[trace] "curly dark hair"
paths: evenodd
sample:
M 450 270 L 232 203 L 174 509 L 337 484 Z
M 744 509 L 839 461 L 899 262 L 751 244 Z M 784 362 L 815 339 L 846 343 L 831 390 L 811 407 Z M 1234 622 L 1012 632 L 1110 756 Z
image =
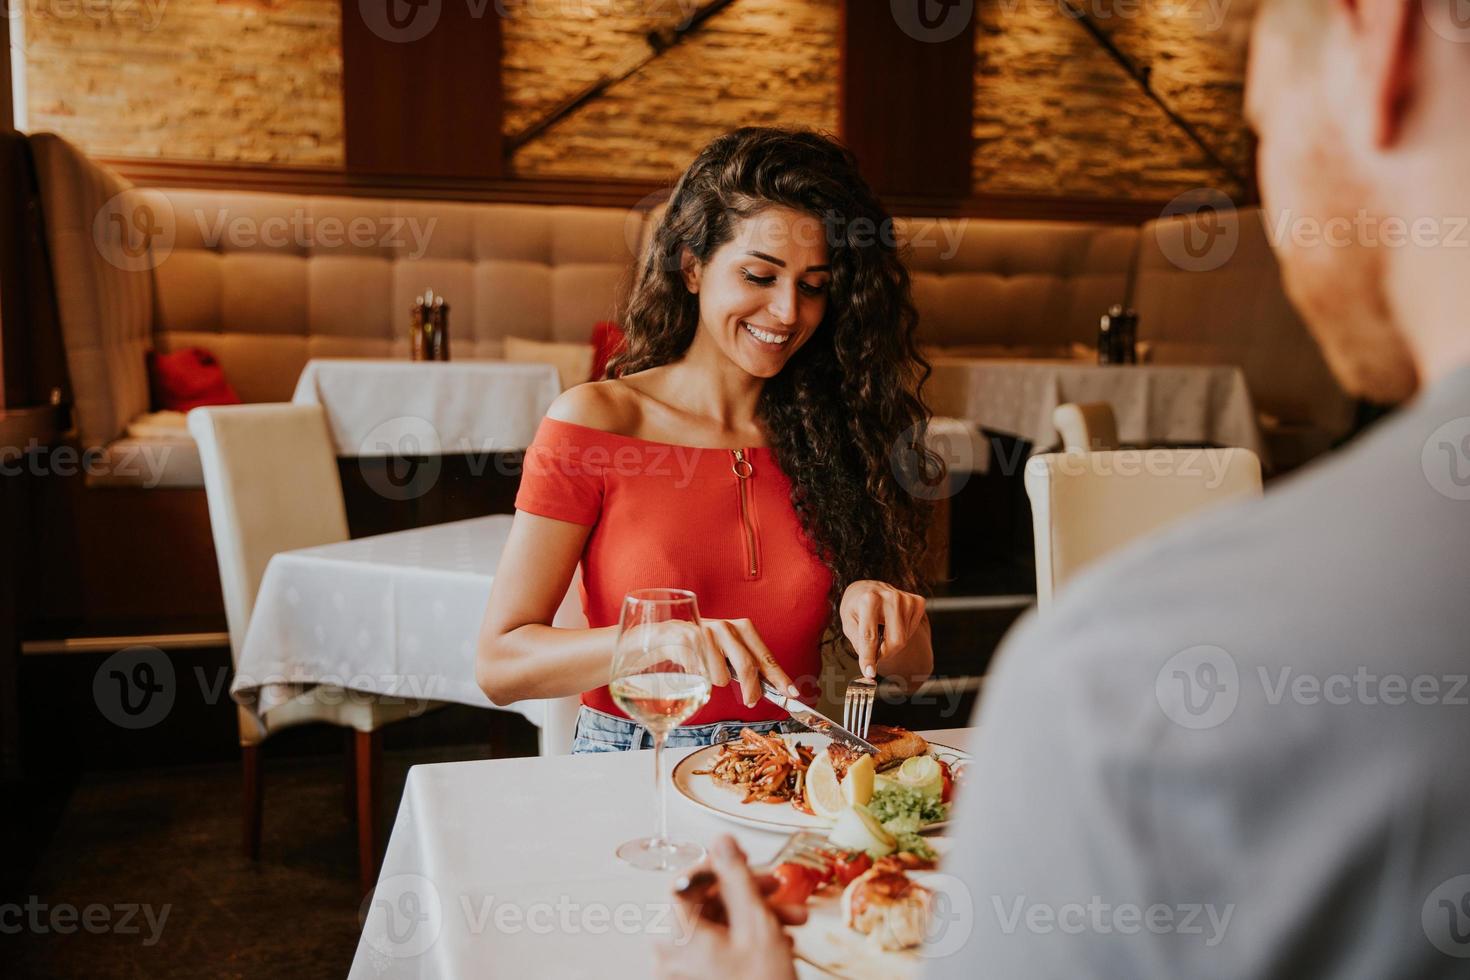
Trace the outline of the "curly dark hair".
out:
M 608 366 L 608 376 L 617 377 L 679 360 L 691 346 L 699 322 L 698 298 L 689 291 L 680 272 L 685 248 L 702 264 L 735 236 L 738 223 L 776 205 L 814 216 L 825 226 L 832 277 L 824 320 L 814 334 L 763 389 L 757 409 L 778 463 L 793 482 L 792 505 L 819 558 L 834 573 L 829 602 L 834 625 L 845 588 L 859 579 L 877 579 L 916 593 L 925 588 L 921 567 L 934 487 L 944 475 L 940 458 L 924 447 L 929 414 L 919 392 L 931 369 L 915 343 L 916 314 L 907 270 L 900 257 L 893 222 L 859 173 L 854 154 L 830 138 L 810 131 L 750 127 L 736 130 L 709 143 L 678 181 L 639 266 L 624 318 L 627 344 Z

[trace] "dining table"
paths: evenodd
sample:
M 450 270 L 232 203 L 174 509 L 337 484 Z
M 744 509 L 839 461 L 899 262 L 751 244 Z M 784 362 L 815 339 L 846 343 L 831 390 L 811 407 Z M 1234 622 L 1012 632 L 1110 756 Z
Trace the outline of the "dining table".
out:
M 1122 444 L 1139 447 L 1206 445 L 1249 449 L 1268 463 L 1251 393 L 1242 370 L 1234 365 L 1170 365 L 1152 364 L 1102 365 L 1080 360 L 1054 359 L 1019 359 L 941 355 L 931 358 L 932 373 L 923 389 L 929 406 L 936 416 L 962 420 L 981 430 L 1022 440 L 1038 453 L 1052 450 L 1059 442 L 1053 422 L 1053 411 L 1063 403 L 1106 402 L 1113 408 Z M 988 472 L 990 462 L 986 440 L 979 441 L 974 471 Z
M 474 681 L 475 643 L 498 564 L 512 525 L 512 515 L 492 515 L 281 552 L 271 557 L 264 572 L 237 660 L 230 694 L 238 704 L 260 717 L 314 687 L 326 685 L 352 696 L 403 699 L 413 706 L 452 703 L 496 709 Z M 540 727 L 544 753 L 569 751 L 578 701 L 574 698 L 521 701 L 506 707 Z M 560 626 L 585 626 L 579 598 L 580 578 L 575 576 L 553 623 Z
M 450 454 L 485 455 L 493 452 L 520 451 L 529 446 L 547 409 L 562 390 L 556 368 L 552 364 L 475 360 L 441 362 L 352 358 L 311 359 L 299 376 L 292 400 L 296 404 L 322 404 L 338 456 L 366 458 L 390 456 L 411 457 Z
M 645 978 L 652 975 L 656 943 L 677 941 L 687 924 L 671 894 L 677 873 L 638 870 L 616 858 L 618 844 L 650 833 L 656 816 L 651 750 L 417 765 L 410 769 L 377 884 L 360 911 L 362 931 L 349 975 L 352 980 L 405 980 L 409 978 Z M 786 834 L 739 825 L 670 791 L 669 836 L 708 846 L 718 834 L 732 833 L 754 865 L 772 860 L 786 840 Z M 971 746 L 974 728 L 921 732 L 929 741 L 961 749 Z M 952 912 L 944 942 L 951 951 L 965 939 L 963 917 Z M 665 749 L 666 769 L 697 749 Z M 799 973 L 824 976 L 799 962 Z

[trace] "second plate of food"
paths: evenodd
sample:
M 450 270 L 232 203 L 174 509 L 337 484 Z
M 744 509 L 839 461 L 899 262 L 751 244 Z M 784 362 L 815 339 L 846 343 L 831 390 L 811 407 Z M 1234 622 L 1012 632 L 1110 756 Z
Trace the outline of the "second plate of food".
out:
M 831 741 L 826 735 L 804 732 L 784 735 L 757 736 L 758 742 L 748 739 L 708 746 L 689 754 L 675 766 L 672 782 L 680 795 L 692 805 L 740 825 L 776 832 L 833 827 L 833 821 L 796 808 L 789 792 L 779 791 L 745 802 L 752 794 L 750 780 L 763 771 L 768 773 L 782 766 L 804 771 L 812 759 L 826 751 Z M 946 771 L 954 771 L 970 760 L 967 752 L 950 746 L 928 741 L 925 754 L 944 764 Z M 947 821 L 925 823 L 923 831 L 940 829 Z M 892 771 L 879 775 L 892 778 Z

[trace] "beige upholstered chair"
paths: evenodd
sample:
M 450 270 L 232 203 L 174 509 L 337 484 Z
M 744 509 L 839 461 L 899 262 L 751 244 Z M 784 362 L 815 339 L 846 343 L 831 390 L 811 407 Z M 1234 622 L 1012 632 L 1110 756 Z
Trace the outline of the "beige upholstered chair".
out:
M 1057 591 L 1086 566 L 1124 545 L 1211 506 L 1244 497 L 1259 496 L 1262 491 L 1261 465 L 1254 453 L 1243 449 L 1155 449 L 1039 455 L 1028 461 L 1025 478 L 1033 514 L 1039 607 L 1044 611 L 1052 604 Z
M 1087 403 L 1069 403 L 1058 406 L 1053 415 L 1053 423 L 1061 438 L 1063 450 L 1067 452 L 1088 452 L 1111 451 L 1120 448 L 1115 417 L 1111 404 L 1104 402 Z
M 199 447 L 209 511 L 225 604 L 232 654 L 237 662 L 262 576 L 271 557 L 278 552 L 346 540 L 349 534 L 339 475 L 324 412 L 320 406 L 271 403 L 194 409 L 188 416 L 188 426 Z M 364 696 L 344 697 L 341 690 L 319 687 L 271 710 L 262 723 L 249 711 L 238 709 L 244 780 L 244 844 L 249 857 L 258 857 L 262 817 L 262 778 L 259 745 L 272 732 L 297 724 L 323 722 L 353 729 L 360 878 L 364 891 L 371 887 L 376 875 L 376 808 L 382 725 L 423 711 L 422 705 L 381 703 Z

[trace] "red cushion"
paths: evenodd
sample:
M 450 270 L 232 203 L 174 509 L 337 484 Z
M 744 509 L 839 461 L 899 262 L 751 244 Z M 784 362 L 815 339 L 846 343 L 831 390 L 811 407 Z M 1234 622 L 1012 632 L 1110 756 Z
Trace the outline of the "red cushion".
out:
M 618 325 L 610 321 L 601 321 L 595 325 L 592 337 L 594 352 L 593 363 L 589 379 L 593 381 L 602 380 L 609 362 L 624 346 L 626 337 Z
M 241 400 L 225 377 L 223 370 L 211 353 L 203 348 L 190 347 L 163 354 L 149 352 L 149 367 L 155 405 L 160 409 L 185 412 L 199 406 L 239 404 Z

